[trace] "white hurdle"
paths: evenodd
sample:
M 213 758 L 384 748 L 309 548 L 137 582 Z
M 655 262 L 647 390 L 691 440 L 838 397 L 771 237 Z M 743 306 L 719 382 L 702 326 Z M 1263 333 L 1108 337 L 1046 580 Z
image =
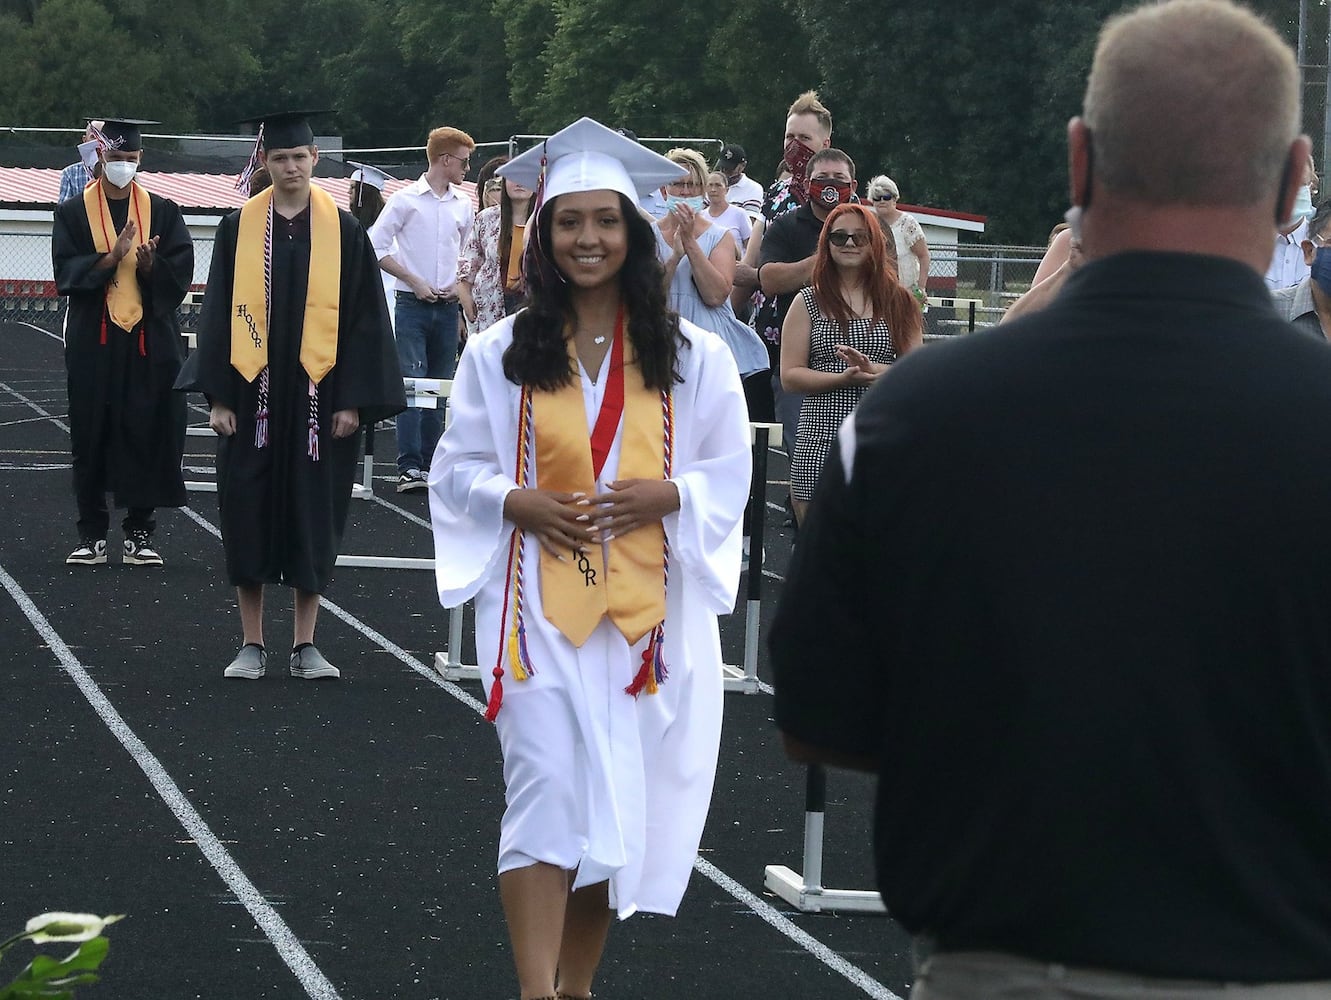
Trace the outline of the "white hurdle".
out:
M 739 665 L 723 664 L 723 685 L 725 692 L 755 694 L 763 689 L 757 671 L 758 655 L 760 648 L 763 546 L 765 523 L 767 464 L 769 448 L 781 446 L 781 424 L 750 423 L 750 440 L 753 451 L 753 470 L 749 500 L 750 522 L 750 557 L 746 595 L 743 663 Z M 447 680 L 480 680 L 480 665 L 464 663 L 461 656 L 462 634 L 462 607 L 448 608 L 448 646 L 434 655 L 435 669 Z
M 451 392 L 452 380 L 404 377 L 403 381 L 408 406 L 413 408 L 434 409 L 445 406 Z M 356 499 L 369 500 L 373 498 L 373 467 L 376 426 L 370 423 L 365 429 L 365 448 L 361 481 L 353 485 L 352 496 Z M 394 566 L 385 568 L 402 568 Z
M 822 765 L 810 765 L 807 770 L 802 874 L 784 865 L 767 865 L 764 872 L 764 886 L 792 906 L 804 913 L 837 912 L 887 913 L 878 890 L 833 889 L 822 886 L 823 833 L 825 816 L 826 772 Z

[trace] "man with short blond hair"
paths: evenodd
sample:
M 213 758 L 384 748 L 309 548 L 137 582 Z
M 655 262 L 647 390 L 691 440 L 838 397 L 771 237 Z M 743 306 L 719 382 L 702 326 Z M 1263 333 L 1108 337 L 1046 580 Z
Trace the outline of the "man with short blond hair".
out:
M 469 134 L 448 125 L 431 130 L 426 143 L 428 169 L 417 181 L 393 194 L 369 233 L 382 269 L 395 278 L 395 330 L 402 376 L 451 379 L 458 353 L 459 298 L 456 287 L 458 259 L 476 214 L 471 196 L 461 189 L 476 144 Z M 397 417 L 398 492 L 425 490 L 430 460 L 443 429 L 443 410 L 410 408 Z
M 779 377 L 780 327 L 784 312 L 778 305 L 775 295 L 768 292 L 759 281 L 759 264 L 764 261 L 762 249 L 768 229 L 775 220 L 803 206 L 808 200 L 809 179 L 814 156 L 831 147 L 832 115 L 820 100 L 816 91 L 810 90 L 800 94 L 788 109 L 784 134 L 783 163 L 791 176 L 776 180 L 768 189 L 761 211 L 763 227 L 755 230 L 742 261 L 737 265 L 734 281 L 735 294 L 752 297 L 753 310 L 751 324 L 767 345 L 772 364 L 770 379 L 759 377 L 746 380 L 745 387 L 751 419 L 767 421 L 779 420 L 791 428 L 797 420 L 799 403 L 796 397 L 784 400 Z M 785 443 L 793 449 L 793 438 Z
M 1331 351 L 1278 316 L 1262 280 L 1277 222 L 1288 217 L 1310 144 L 1299 132 L 1299 74 L 1292 51 L 1267 24 L 1228 0 L 1169 0 L 1111 19 L 1099 39 L 1081 116 L 1068 123 L 1072 216 L 1085 259 L 1050 304 L 1007 325 L 912 353 L 870 392 L 842 427 L 795 554 L 770 636 L 778 723 L 795 758 L 877 772 L 875 846 L 878 885 L 889 912 L 916 937 L 921 960 L 911 1000 L 1120 998 L 1218 1000 L 1331 997 L 1331 576 Z

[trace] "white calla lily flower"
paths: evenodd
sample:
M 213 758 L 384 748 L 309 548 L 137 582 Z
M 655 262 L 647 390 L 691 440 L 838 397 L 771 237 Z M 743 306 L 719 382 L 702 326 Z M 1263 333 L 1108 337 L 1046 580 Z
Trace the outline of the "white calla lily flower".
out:
M 123 914 L 102 917 L 92 914 L 60 912 L 50 912 L 28 919 L 25 929 L 25 936 L 34 943 L 39 944 L 50 942 L 85 942 L 99 936 L 105 927 L 123 918 Z

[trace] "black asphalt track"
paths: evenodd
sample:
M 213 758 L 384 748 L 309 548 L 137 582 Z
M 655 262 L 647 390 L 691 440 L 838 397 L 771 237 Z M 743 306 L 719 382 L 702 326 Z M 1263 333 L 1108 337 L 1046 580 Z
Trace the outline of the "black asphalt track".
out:
M 224 681 L 222 673 L 240 638 L 233 593 L 223 580 L 215 494 L 191 492 L 189 510 L 160 511 L 156 543 L 167 565 L 150 569 L 119 564 L 119 514 L 113 514 L 110 565 L 72 568 L 62 562 L 77 541 L 65 421 L 68 408 L 59 335 L 23 320 L 0 324 L 0 939 L 49 909 L 129 914 L 108 931 L 112 944 L 102 983 L 85 994 L 117 1000 L 343 998 L 347 1000 L 497 1000 L 518 995 L 493 873 L 503 793 L 497 740 L 476 710 L 479 684 L 446 685 L 430 668 L 447 635 L 428 572 L 341 568 L 329 590 L 319 623 L 318 646 L 344 672 L 340 683 L 295 681 L 284 670 L 290 637 L 290 595 L 270 590 L 265 637 L 276 658 L 261 682 Z M 613 927 L 597 991 L 600 998 L 888 998 L 909 993 L 909 939 L 887 916 L 800 914 L 762 888 L 765 864 L 801 865 L 804 772 L 784 758 L 771 722 L 771 696 L 727 694 L 722 757 L 699 863 L 677 919 L 638 915 Z M 425 496 L 392 491 L 391 433 L 382 435 L 374 501 L 353 502 L 345 553 L 429 556 L 431 545 Z M 830 779 L 823 881 L 840 888 L 870 888 L 870 779 L 834 771 Z M 776 455 L 769 472 L 767 620 L 792 541 L 774 504 L 785 497 L 785 461 Z M 210 439 L 188 439 L 189 479 L 206 479 L 213 460 Z M 721 622 L 727 662 L 740 663 L 744 617 L 742 610 Z M 0 984 L 15 974 L 32 951 L 25 944 L 0 967 Z

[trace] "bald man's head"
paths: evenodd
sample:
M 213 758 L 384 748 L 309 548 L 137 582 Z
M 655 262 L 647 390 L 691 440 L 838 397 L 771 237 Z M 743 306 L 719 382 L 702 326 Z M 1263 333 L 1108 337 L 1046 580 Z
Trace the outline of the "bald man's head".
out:
M 1171 0 L 1146 6 L 1110 20 L 1101 33 L 1084 101 L 1083 119 L 1091 132 L 1092 166 L 1097 182 L 1121 196 L 1153 204 L 1238 205 L 1274 197 L 1293 141 L 1299 132 L 1299 76 L 1294 55 L 1280 37 L 1258 17 L 1226 0 Z

